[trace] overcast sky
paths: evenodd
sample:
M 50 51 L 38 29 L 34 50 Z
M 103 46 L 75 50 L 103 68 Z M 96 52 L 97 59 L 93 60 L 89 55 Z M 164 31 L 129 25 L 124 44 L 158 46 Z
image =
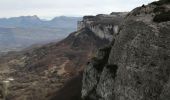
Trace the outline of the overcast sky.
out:
M 51 18 L 55 16 L 63 16 L 61 15 L 68 16 L 75 16 L 92 15 L 101 14 L 99 13 L 105 14 L 103 13 L 107 14 L 112 12 L 125 11 L 129 11 L 138 6 L 140 6 L 143 4 L 147 4 L 155 0 L 0 0 L 0 17 L 10 17 L 19 16 L 36 15 L 42 18 Z

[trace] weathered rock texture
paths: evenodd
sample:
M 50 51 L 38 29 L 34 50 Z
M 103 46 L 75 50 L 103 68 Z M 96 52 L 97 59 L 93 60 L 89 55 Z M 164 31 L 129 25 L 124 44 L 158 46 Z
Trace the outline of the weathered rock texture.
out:
M 170 11 L 170 5 L 167 3 L 159 5 L 151 4 L 146 6 L 138 7 L 128 14 L 123 23 L 120 27 L 119 33 L 114 37 L 114 42 L 111 46 L 111 48 L 106 48 L 102 50 L 99 50 L 99 54 L 91 61 L 85 69 L 83 77 L 82 96 L 83 100 L 170 100 L 170 21 L 156 22 L 153 21 L 154 17 L 163 12 L 160 10 L 156 10 L 163 6 L 163 11 L 166 12 Z
M 88 28 L 89 29 L 93 32 L 99 37 L 103 39 L 107 39 L 111 41 L 113 37 L 113 35 L 117 34 L 118 33 L 119 25 L 122 21 L 126 14 L 126 13 L 121 12 L 119 13 L 113 13 L 109 15 L 100 14 L 96 16 L 87 16 L 83 17 L 83 21 L 79 21 L 78 24 L 78 30 L 80 30 L 84 28 Z

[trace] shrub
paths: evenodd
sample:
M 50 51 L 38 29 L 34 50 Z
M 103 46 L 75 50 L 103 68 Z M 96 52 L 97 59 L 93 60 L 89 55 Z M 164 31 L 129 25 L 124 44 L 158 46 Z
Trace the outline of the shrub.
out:
M 160 6 L 158 5 L 169 4 L 170 2 L 170 0 L 162 0 L 154 2 L 153 2 L 150 4 L 157 5 Z
M 104 67 L 107 63 L 108 62 L 109 56 L 111 50 L 111 46 L 106 46 L 106 47 L 99 49 L 97 56 L 97 57 L 92 58 L 93 65 L 98 71 L 102 71 Z
M 157 23 L 161 22 L 170 21 L 170 11 L 166 12 L 163 12 L 159 14 L 156 15 L 153 20 L 155 22 L 159 22 Z
M 108 69 L 109 69 L 109 71 L 114 75 L 112 76 L 116 77 L 117 69 L 118 71 L 118 66 L 116 65 L 109 64 L 105 67 Z
M 163 4 L 168 3 L 170 3 L 170 0 L 160 0 L 159 2 Z
M 156 5 L 160 5 L 157 1 L 156 2 L 152 2 L 151 4 Z
M 156 7 L 153 11 L 154 13 L 161 12 L 165 12 L 165 7 L 157 6 L 159 7 Z

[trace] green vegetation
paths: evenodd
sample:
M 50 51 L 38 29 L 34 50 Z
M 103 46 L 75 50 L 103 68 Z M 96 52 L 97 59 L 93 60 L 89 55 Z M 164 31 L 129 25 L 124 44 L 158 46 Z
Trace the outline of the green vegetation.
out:
M 155 13 L 161 12 L 165 12 L 165 7 L 160 6 L 156 7 L 153 11 Z
M 158 14 L 154 17 L 153 21 L 156 22 L 160 23 L 161 22 L 170 21 L 170 11 L 166 12 L 163 12 L 159 14 Z
M 157 1 L 150 4 L 161 6 L 159 5 L 168 4 L 170 3 L 170 0 L 159 0 L 161 1 Z
M 109 70 L 113 75 L 115 77 L 116 77 L 117 69 L 118 71 L 118 66 L 116 65 L 112 65 L 110 64 L 106 66 L 107 70 L 108 68 Z
M 98 71 L 102 71 L 104 66 L 107 64 L 109 57 L 110 52 L 111 50 L 111 46 L 106 46 L 106 47 L 99 49 L 97 57 L 92 58 L 93 65 Z

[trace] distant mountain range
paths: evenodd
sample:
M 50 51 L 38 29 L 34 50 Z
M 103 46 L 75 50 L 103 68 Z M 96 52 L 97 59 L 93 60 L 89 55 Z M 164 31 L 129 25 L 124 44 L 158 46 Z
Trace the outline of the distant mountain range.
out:
M 17 51 L 32 45 L 35 44 L 42 44 L 47 43 L 53 41 L 57 41 L 62 39 L 67 36 L 68 36 L 68 34 L 76 30 L 77 26 L 77 21 L 81 20 L 81 17 L 67 17 L 63 16 L 59 17 L 55 17 L 54 19 L 47 21 L 43 20 L 36 16 L 20 16 L 22 17 L 3 18 L 0 19 L 0 52 Z
M 12 28 L 14 27 L 29 28 L 36 28 L 34 27 L 38 28 L 36 27 L 41 28 L 45 28 L 43 27 L 48 28 L 46 27 L 51 28 L 66 28 L 70 27 L 71 28 L 75 28 L 77 25 L 77 21 L 83 19 L 80 17 L 68 17 L 64 16 L 56 17 L 51 20 L 48 20 L 50 21 L 40 19 L 39 17 L 35 15 L 36 16 L 22 16 L 18 17 L 6 18 L 0 18 L 0 27 L 9 27 L 7 28 L 12 27 Z

